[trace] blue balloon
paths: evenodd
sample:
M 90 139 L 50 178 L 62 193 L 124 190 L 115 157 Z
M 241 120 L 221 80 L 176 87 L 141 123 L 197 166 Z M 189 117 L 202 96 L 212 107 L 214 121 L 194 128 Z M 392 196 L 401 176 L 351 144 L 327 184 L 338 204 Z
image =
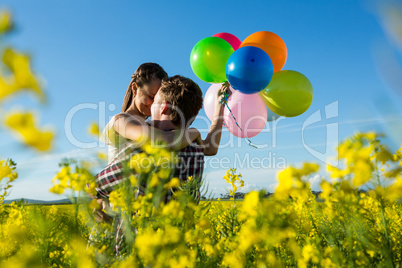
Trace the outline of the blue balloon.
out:
M 226 77 L 233 88 L 245 94 L 255 94 L 267 87 L 273 75 L 273 65 L 271 59 L 265 51 L 259 48 L 252 46 L 246 46 L 240 48 L 232 53 L 228 60 L 226 67 Z

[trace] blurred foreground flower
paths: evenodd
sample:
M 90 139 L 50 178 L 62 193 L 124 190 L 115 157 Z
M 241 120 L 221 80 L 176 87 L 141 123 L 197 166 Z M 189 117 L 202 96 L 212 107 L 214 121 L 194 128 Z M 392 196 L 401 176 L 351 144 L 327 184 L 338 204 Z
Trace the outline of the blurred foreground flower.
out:
M 0 11 L 0 37 L 4 34 L 10 31 L 13 27 L 13 25 L 11 13 L 7 12 L 9 11 Z
M 100 133 L 101 135 L 99 128 L 99 127 L 96 123 L 92 123 L 89 127 L 88 130 L 89 134 L 90 134 L 96 137 L 99 137 Z
M 3 64 L 8 68 L 12 75 L 7 75 L 7 76 L 2 73 L 0 75 L 0 83 L 1 87 L 0 94 L 0 100 L 10 95 L 18 92 L 22 90 L 28 90 L 33 92 L 42 102 L 45 101 L 45 95 L 42 90 L 41 85 L 38 78 L 32 73 L 30 66 L 31 65 L 29 56 L 23 53 L 18 52 L 12 48 L 6 48 L 3 52 L 2 58 Z
M 12 113 L 7 116 L 5 124 L 16 133 L 19 135 L 23 143 L 40 151 L 47 151 L 51 149 L 54 136 L 54 132 L 47 130 L 42 130 L 37 128 L 34 115 L 29 112 L 15 112 L 17 113 Z
M 343 141 L 338 146 L 338 159 L 341 164 L 342 168 L 329 165 L 327 167 L 328 172 L 332 178 L 344 180 L 347 179 L 351 179 L 352 186 L 356 189 L 368 183 L 370 183 L 374 185 L 381 184 L 380 178 L 391 179 L 395 178 L 396 175 L 401 172 L 401 168 L 397 164 L 400 159 L 398 155 L 398 151 L 393 155 L 385 145 L 380 144 L 380 139 L 383 135 L 370 132 L 366 133 L 358 133 Z
M 45 102 L 45 95 L 43 91 L 38 77 L 34 75 L 31 69 L 31 61 L 27 54 L 19 52 L 13 48 L 5 46 L 2 41 L 0 49 L 0 55 L 2 62 L 0 65 L 0 102 L 6 98 L 22 91 L 31 91 L 39 98 L 41 102 Z M 24 112 L 19 112 L 6 115 L 5 124 L 12 130 L 18 134 L 23 143 L 40 151 L 46 151 L 52 148 L 51 144 L 54 136 L 53 131 L 39 129 L 35 124 L 35 119 L 32 113 Z M 13 25 L 10 13 L 6 11 L 0 11 L 0 38 L 12 29 Z M 0 120 L 3 121 L 2 117 Z
M 307 180 L 311 174 L 317 172 L 319 169 L 319 165 L 314 163 L 304 163 L 302 168 L 300 169 L 291 166 L 279 172 L 278 176 L 279 184 L 276 189 L 274 196 L 279 199 L 291 197 L 297 199 L 301 201 L 308 201 L 311 197 L 311 190 L 310 185 Z
M 86 168 L 81 166 L 76 165 L 75 172 L 72 172 L 70 164 L 61 167 L 61 169 L 53 179 L 53 186 L 49 191 L 56 194 L 63 194 L 66 188 L 76 192 L 85 192 L 91 195 L 96 195 L 94 178 Z
M 16 179 L 18 178 L 18 175 L 16 171 L 16 163 L 15 163 L 10 159 L 6 160 L 8 161 L 2 160 L 0 160 L 0 204 L 2 204 L 6 195 L 8 194 L 7 190 L 12 187 L 11 183 Z M 8 179 L 5 183 L 4 179 Z

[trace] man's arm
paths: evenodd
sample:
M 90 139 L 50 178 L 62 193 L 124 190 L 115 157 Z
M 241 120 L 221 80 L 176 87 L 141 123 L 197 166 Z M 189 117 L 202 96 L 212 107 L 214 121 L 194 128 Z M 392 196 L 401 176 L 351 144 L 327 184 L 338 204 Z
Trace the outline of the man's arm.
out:
M 223 92 L 227 92 L 230 96 L 231 93 L 229 89 L 228 84 L 224 84 L 218 92 L 215 102 L 214 113 L 213 119 L 206 139 L 201 142 L 204 148 L 204 154 L 207 156 L 212 156 L 217 154 L 221 138 L 222 132 L 223 118 L 223 114 L 225 105 L 223 102 Z

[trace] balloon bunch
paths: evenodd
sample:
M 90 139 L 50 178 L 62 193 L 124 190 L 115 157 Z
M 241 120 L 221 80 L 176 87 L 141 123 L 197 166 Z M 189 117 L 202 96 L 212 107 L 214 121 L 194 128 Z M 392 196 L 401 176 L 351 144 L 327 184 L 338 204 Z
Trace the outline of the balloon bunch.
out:
M 227 33 L 221 33 L 200 40 L 192 49 L 190 59 L 192 70 L 202 80 L 209 83 L 213 83 L 208 90 L 204 99 L 204 108 L 209 119 L 212 120 L 214 99 L 222 83 L 228 81 L 231 85 L 230 89 L 232 93 L 227 102 L 228 109 L 225 109 L 224 118 L 225 125 L 233 135 L 243 138 L 252 137 L 261 132 L 267 121 L 274 120 L 280 116 L 291 117 L 297 116 L 305 112 L 311 104 L 313 97 L 313 90 L 310 81 L 302 74 L 296 71 L 283 70 L 287 57 L 287 48 L 283 40 L 273 32 L 261 31 L 250 35 L 242 42 L 234 35 Z M 269 111 L 273 115 L 267 116 L 267 106 Z

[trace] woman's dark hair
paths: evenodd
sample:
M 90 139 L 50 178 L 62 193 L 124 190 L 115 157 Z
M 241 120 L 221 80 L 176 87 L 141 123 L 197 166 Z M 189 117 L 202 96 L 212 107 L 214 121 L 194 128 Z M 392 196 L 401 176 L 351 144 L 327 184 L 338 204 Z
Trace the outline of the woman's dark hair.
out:
M 163 81 L 168 78 L 167 74 L 161 66 L 155 63 L 147 62 L 149 63 L 144 63 L 139 66 L 134 73 L 125 94 L 122 107 L 121 112 L 125 112 L 130 106 L 133 99 L 132 84 L 135 82 L 140 89 L 144 85 L 151 83 L 154 79 L 158 79 Z

